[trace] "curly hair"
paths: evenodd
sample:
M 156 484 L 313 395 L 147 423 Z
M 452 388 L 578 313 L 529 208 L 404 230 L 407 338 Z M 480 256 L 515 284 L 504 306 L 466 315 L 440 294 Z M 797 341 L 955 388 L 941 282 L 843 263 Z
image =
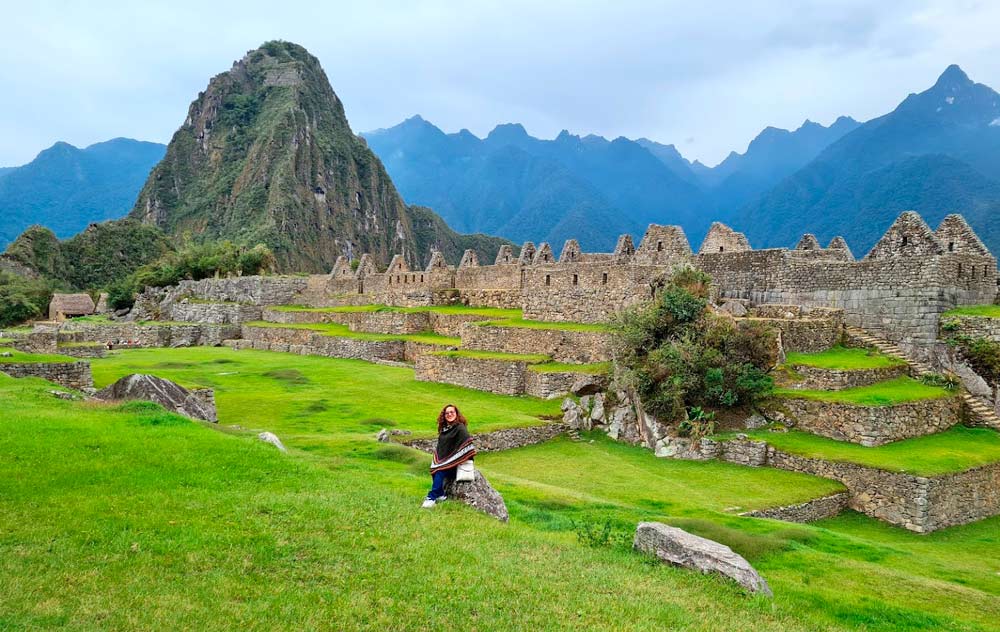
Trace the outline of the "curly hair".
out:
M 443 407 L 438 416 L 437 421 L 438 432 L 440 433 L 448 423 L 445 419 L 445 411 L 450 407 L 455 409 L 456 415 L 455 423 L 459 423 L 466 426 L 469 424 L 456 405 L 448 404 Z

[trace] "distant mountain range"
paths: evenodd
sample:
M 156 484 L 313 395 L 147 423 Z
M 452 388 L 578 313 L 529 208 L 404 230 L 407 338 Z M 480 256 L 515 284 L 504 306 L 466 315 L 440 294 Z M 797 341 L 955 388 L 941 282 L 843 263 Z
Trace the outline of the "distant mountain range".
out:
M 809 162 L 831 143 L 858 126 L 857 121 L 843 116 L 828 128 L 808 121 L 794 132 L 768 127 L 752 142 L 745 154 L 732 153 L 715 169 L 687 161 L 674 147 L 643 138 L 634 141 L 621 137 L 610 141 L 600 136 L 576 136 L 564 131 L 551 141 L 534 138 L 519 124 L 499 125 L 483 140 L 465 130 L 449 135 L 417 115 L 396 126 L 364 134 L 371 148 L 379 155 L 405 200 L 435 208 L 450 224 L 461 230 L 479 230 L 516 240 L 548 241 L 559 246 L 566 238 L 577 238 L 586 249 L 609 250 L 620 233 L 641 234 L 649 223 L 682 224 L 692 241 L 700 240 L 713 220 L 729 216 L 739 207 Z
M 740 210 L 733 219 L 735 226 L 744 229 L 755 247 L 791 245 L 804 231 L 815 233 L 822 241 L 841 233 L 857 255 L 864 254 L 902 210 L 916 210 L 933 225 L 949 213 L 962 213 L 994 253 L 1000 254 L 1000 95 L 987 86 L 972 82 L 958 66 L 950 66 L 931 88 L 919 94 L 911 94 L 893 111 L 862 125 L 822 151 L 813 161 Z
M 80 232 L 92 222 L 120 218 L 128 212 L 153 166 L 162 159 L 166 150 L 165 145 L 119 138 L 80 149 L 61 141 L 40 153 L 32 162 L 20 167 L 0 169 L 0 210 L 4 219 L 0 224 L 0 250 L 31 224 L 44 224 L 61 237 L 68 237 Z

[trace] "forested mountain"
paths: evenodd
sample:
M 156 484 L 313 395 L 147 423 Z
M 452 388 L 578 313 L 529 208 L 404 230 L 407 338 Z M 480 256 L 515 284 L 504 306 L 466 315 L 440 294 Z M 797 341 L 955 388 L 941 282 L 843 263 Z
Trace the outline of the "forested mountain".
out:
M 43 224 L 62 237 L 68 237 L 81 231 L 91 223 L 122 217 L 128 212 L 151 169 L 163 156 L 166 149 L 164 145 L 122 138 L 118 138 L 79 149 L 62 141 L 43 151 L 31 162 L 22 167 L 0 169 L 0 208 L 4 221 L 0 223 L 0 250 L 31 224 Z
M 680 224 L 694 243 L 701 240 L 711 221 L 730 218 L 734 210 L 807 163 L 832 142 L 858 125 L 844 116 L 828 128 L 808 121 L 795 132 L 768 128 L 751 143 L 745 155 L 733 153 L 715 169 L 687 161 L 674 147 L 643 138 L 633 141 L 622 137 L 611 141 L 595 135 L 580 137 L 564 132 L 551 141 L 531 137 L 520 124 L 499 125 L 483 140 L 465 130 L 449 135 L 417 115 L 396 126 L 364 134 L 371 147 L 379 155 L 406 200 L 431 206 L 459 230 L 488 232 L 517 240 L 549 241 L 559 246 L 566 238 L 576 237 L 587 250 L 607 250 L 613 247 L 618 233 L 642 234 L 649 223 Z
M 228 239 L 240 243 L 264 243 L 272 249 L 283 271 L 329 272 L 339 254 L 355 258 L 368 251 L 384 266 L 395 253 L 402 253 L 411 265 L 426 265 L 432 248 L 441 248 L 449 261 L 457 262 L 466 247 L 481 248 L 480 257 L 493 256 L 502 241 L 486 237 L 457 235 L 443 223 L 427 219 L 427 211 L 418 211 L 423 229 L 417 238 L 412 211 L 404 204 L 377 157 L 350 129 L 343 107 L 316 58 L 300 46 L 286 42 L 269 42 L 234 64 L 231 70 L 215 76 L 190 106 L 187 117 L 170 142 L 164 159 L 153 169 L 129 217 L 159 227 L 171 235 L 189 233 L 204 239 Z
M 681 223 L 694 234 L 704 233 L 711 219 L 709 198 L 695 184 L 682 178 L 636 142 L 621 138 L 611 141 L 595 136 L 580 137 L 564 132 L 551 141 L 530 137 L 520 124 L 499 125 L 483 140 L 465 130 L 448 135 L 417 115 L 392 128 L 365 134 L 370 147 L 381 157 L 393 179 L 408 202 L 431 206 L 456 229 L 482 231 L 516 240 L 549 241 L 558 247 L 566 238 L 575 237 L 588 249 L 610 249 L 621 232 L 641 233 L 650 222 Z
M 755 246 L 791 246 L 803 232 L 815 232 L 822 242 L 842 233 L 856 254 L 865 254 L 901 210 L 915 209 L 933 224 L 949 213 L 962 213 L 994 253 L 1000 251 L 1000 98 L 990 87 L 972 82 L 958 66 L 950 66 L 929 90 L 908 96 L 894 111 L 864 124 L 825 149 L 814 160 L 755 201 L 742 209 L 733 221 L 736 227 L 745 231 Z

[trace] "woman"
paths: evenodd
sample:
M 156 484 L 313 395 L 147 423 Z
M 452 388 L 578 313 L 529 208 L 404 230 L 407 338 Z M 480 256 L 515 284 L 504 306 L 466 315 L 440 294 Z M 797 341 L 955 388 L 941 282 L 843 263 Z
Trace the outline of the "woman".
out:
M 468 431 L 466 420 L 454 405 L 450 404 L 443 408 L 438 417 L 438 441 L 430 469 L 433 485 L 421 507 L 432 508 L 436 502 L 445 500 L 445 485 L 455 479 L 457 466 L 473 458 L 476 453 L 471 436 Z

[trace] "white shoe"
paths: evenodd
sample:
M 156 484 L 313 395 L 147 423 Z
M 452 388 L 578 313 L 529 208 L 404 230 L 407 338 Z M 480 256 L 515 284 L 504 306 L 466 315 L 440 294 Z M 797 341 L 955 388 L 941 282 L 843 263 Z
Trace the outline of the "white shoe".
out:
M 436 504 L 435 500 L 429 499 L 425 499 L 422 504 L 420 508 L 433 508 Z

